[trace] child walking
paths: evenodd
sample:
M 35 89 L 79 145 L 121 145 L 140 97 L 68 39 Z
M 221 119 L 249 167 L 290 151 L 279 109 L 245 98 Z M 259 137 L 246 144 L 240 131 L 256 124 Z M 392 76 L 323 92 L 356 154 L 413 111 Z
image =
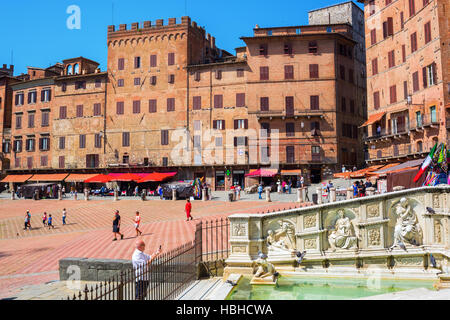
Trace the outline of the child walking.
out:
M 47 214 L 45 211 L 42 217 L 42 220 L 44 227 L 47 225 Z
M 47 226 L 48 224 L 49 229 L 52 228 L 54 229 L 54 227 L 52 223 L 53 219 L 51 214 L 49 214 L 48 221 Z
M 140 221 L 141 219 L 139 211 L 136 211 L 136 215 L 135 217 L 134 224 L 136 232 L 136 237 L 140 235 L 142 235 L 142 233 L 139 229 Z

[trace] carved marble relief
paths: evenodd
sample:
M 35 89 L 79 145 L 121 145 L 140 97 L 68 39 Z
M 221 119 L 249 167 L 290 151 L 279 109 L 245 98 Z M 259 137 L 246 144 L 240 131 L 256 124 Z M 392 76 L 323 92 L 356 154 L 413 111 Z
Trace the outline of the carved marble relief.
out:
M 232 236 L 239 236 L 237 237 L 243 236 L 247 236 L 247 230 L 246 226 L 248 226 L 244 223 L 236 223 L 238 224 L 234 224 L 232 230 Z
M 441 224 L 441 223 L 439 219 L 435 219 L 434 222 L 434 242 L 437 243 L 442 243 L 442 234 L 441 229 L 442 231 Z
M 340 209 L 335 213 L 336 217 L 334 224 L 329 227 L 330 232 L 328 236 L 328 239 L 331 250 L 334 251 L 338 248 L 343 249 L 352 249 L 357 247 L 357 238 L 355 235 L 355 230 L 353 224 L 348 216 L 345 215 L 344 209 Z
M 381 236 L 380 229 L 378 228 L 376 229 L 368 229 L 368 245 L 371 246 L 377 246 L 381 245 Z
M 423 237 L 423 233 L 421 228 L 419 224 L 418 218 L 411 204 L 410 199 L 402 198 L 398 201 L 393 202 L 391 209 L 391 214 L 396 218 L 396 222 L 394 230 L 394 242 L 390 249 L 392 249 L 397 246 L 404 247 L 405 244 L 420 245 L 422 242 Z
M 310 215 L 306 215 L 303 217 L 304 227 L 305 229 L 310 228 L 312 228 L 316 227 L 316 215 L 314 214 Z
M 432 200 L 433 208 L 440 208 L 440 198 L 439 194 L 433 194 Z
M 312 239 L 304 239 L 304 248 L 307 249 L 317 249 L 317 242 L 315 238 L 310 238 Z
M 269 255 L 272 253 L 290 253 L 296 251 L 296 247 L 295 226 L 291 221 L 282 219 L 274 223 L 270 224 L 271 228 L 268 229 L 267 233 L 266 244 L 268 249 Z
M 246 253 L 246 246 L 232 246 L 232 253 Z
M 379 211 L 379 206 L 375 204 L 376 205 L 373 205 L 367 206 L 367 217 L 369 218 L 373 218 L 378 217 L 380 212 Z
M 423 257 L 396 257 L 395 260 L 396 264 L 400 265 L 409 266 L 419 266 L 423 265 Z

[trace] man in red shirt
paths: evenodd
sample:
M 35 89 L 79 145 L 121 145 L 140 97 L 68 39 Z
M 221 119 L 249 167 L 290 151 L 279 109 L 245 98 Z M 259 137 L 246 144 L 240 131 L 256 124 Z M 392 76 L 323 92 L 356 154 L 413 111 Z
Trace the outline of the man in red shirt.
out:
M 185 206 L 185 211 L 187 216 L 187 220 L 185 221 L 193 220 L 193 217 L 191 216 L 192 204 L 191 204 L 189 199 L 187 199 L 187 202 Z

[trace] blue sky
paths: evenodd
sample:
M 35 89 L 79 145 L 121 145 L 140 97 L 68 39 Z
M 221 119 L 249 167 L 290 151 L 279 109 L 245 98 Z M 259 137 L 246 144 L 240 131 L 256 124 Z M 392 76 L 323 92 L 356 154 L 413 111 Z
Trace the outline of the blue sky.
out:
M 117 26 L 122 23 L 142 22 L 146 20 L 166 19 L 170 17 L 180 18 L 181 16 L 188 15 L 201 26 L 206 27 L 206 32 L 216 37 L 216 45 L 234 54 L 234 48 L 244 45 L 239 37 L 252 35 L 252 30 L 256 23 L 263 27 L 291 25 L 301 25 L 309 23 L 307 11 L 342 2 L 344 0 L 316 0 L 312 1 L 300 0 L 271 1 L 243 0 L 212 1 L 202 0 L 40 0 L 16 0 L 14 1 L 2 1 L 1 7 L 0 32 L 1 45 L 0 52 L 0 64 L 10 64 L 12 55 L 16 74 L 26 72 L 26 66 L 47 67 L 68 58 L 82 56 L 99 62 L 102 70 L 106 70 L 107 51 L 106 44 L 107 26 L 113 24 Z M 70 15 L 66 11 L 70 5 L 77 5 L 81 11 L 81 30 L 71 30 L 67 28 L 66 22 Z

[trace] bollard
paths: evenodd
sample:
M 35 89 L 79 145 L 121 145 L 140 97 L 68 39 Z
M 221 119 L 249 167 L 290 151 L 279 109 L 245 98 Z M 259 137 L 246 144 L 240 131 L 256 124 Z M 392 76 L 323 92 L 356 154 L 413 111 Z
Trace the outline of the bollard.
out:
M 350 187 L 348 188 L 347 189 L 347 200 L 352 199 L 353 199 L 353 189 L 354 188 Z
M 58 192 L 58 200 L 62 200 L 62 189 L 59 189 Z
M 375 190 L 377 190 L 373 187 L 368 187 L 370 188 L 366 188 L 366 194 L 367 196 L 371 196 L 375 194 Z
M 202 201 L 207 201 L 207 191 L 206 193 L 207 190 L 206 189 L 202 189 Z
M 301 203 L 302 202 L 301 193 L 301 188 L 298 188 L 297 191 L 297 202 Z
M 11 195 L 11 200 L 15 200 L 15 194 L 14 190 L 12 190 Z
M 270 188 L 266 188 L 265 193 L 266 191 L 266 202 L 273 202 L 271 201 L 270 190 L 271 192 Z
M 323 203 L 322 196 L 322 189 L 321 187 L 317 187 L 316 190 L 318 196 L 317 201 L 318 204 L 322 204 Z
M 393 191 L 400 191 L 405 189 L 405 187 L 403 186 L 395 186 L 394 188 L 393 186 Z
M 330 202 L 336 202 L 336 188 L 330 188 L 330 192 L 329 194 L 330 198 Z
M 75 191 L 73 195 L 74 195 L 74 198 L 72 199 L 77 200 L 77 192 Z
M 87 189 L 85 189 L 84 192 L 85 201 L 89 201 L 89 194 Z
M 301 190 L 301 198 L 302 202 L 306 202 L 306 192 L 307 188 L 306 187 L 302 187 Z
M 117 189 L 114 189 L 114 201 L 118 201 L 118 193 Z
M 176 189 L 172 189 L 172 200 L 175 201 L 177 200 L 177 194 Z

